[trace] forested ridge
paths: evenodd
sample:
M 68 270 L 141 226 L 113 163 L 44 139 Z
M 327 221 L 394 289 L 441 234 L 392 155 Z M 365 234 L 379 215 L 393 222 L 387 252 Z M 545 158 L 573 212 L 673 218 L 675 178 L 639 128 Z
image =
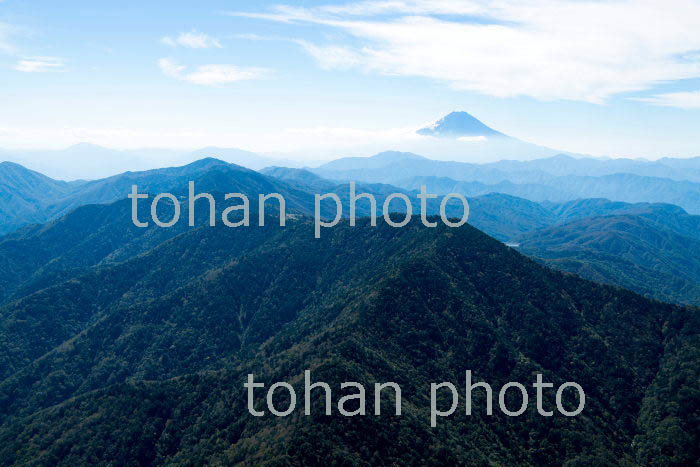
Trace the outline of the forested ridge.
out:
M 428 229 L 416 219 L 405 228 L 341 224 L 314 240 L 310 218 L 289 219 L 287 227 L 190 228 L 152 249 L 119 262 L 94 266 L 66 282 L 59 281 L 2 307 L 3 356 L 0 389 L 0 458 L 5 464 L 62 465 L 124 464 L 299 465 L 334 463 L 341 465 L 415 465 L 474 464 L 585 465 L 618 464 L 691 465 L 698 457 L 700 398 L 697 387 L 700 332 L 696 310 L 650 301 L 625 290 L 599 285 L 543 267 L 471 227 Z M 529 385 L 537 372 L 556 384 L 576 380 L 586 390 L 586 408 L 579 417 L 542 417 L 534 411 L 512 418 L 497 412 L 491 416 L 478 409 L 468 418 L 461 409 L 430 429 L 428 393 L 430 382 L 451 381 L 460 386 L 466 369 L 498 388 L 510 380 Z M 397 382 L 404 391 L 403 415 L 325 416 L 317 394 L 312 416 L 295 413 L 285 418 L 251 416 L 246 409 L 243 383 L 248 372 L 267 383 L 289 381 L 300 390 L 305 369 L 338 391 L 342 381 Z
M 700 240 L 697 218 L 674 206 L 585 200 L 568 203 L 537 203 L 498 193 L 470 199 L 473 225 L 501 240 L 515 239 L 523 243 L 514 249 L 470 226 L 426 228 L 417 215 L 404 228 L 393 228 L 380 219 L 376 227 L 366 217 L 351 227 L 346 219 L 314 239 L 313 190 L 336 192 L 348 212 L 348 184 L 321 179 L 302 170 L 270 170 L 278 179 L 210 159 L 186 167 L 127 174 L 84 186 L 81 193 L 105 204 L 80 206 L 48 223 L 25 226 L 0 240 L 0 463 L 10 465 L 539 465 L 694 465 L 700 457 L 700 319 L 696 308 L 668 304 L 552 270 L 520 254 L 522 250 L 559 268 L 677 302 L 694 303 L 694 282 L 700 279 L 692 258 L 682 256 Z M 381 416 L 374 415 L 372 395 L 368 392 L 366 415 L 345 418 L 336 410 L 324 415 L 322 393 L 314 393 L 311 416 L 298 409 L 287 417 L 253 417 L 247 410 L 244 383 L 250 372 L 262 383 L 289 382 L 302 394 L 304 370 L 333 387 L 333 405 L 345 394 L 339 384 L 352 380 L 371 388 L 374 383 L 395 381 L 403 391 L 402 415 L 393 415 L 389 399 Z M 189 177 L 194 179 L 198 192 L 212 192 L 220 214 L 226 204 L 223 192 L 244 192 L 252 199 L 250 227 L 210 227 L 206 200 L 197 205 L 194 227 L 188 226 L 188 205 L 182 202 L 181 222 L 170 228 L 134 226 L 130 199 L 107 203 L 137 181 L 146 193 L 169 189 L 184 201 Z M 484 395 L 476 392 L 473 415 L 466 416 L 462 392 L 456 412 L 430 428 L 430 384 L 449 381 L 462 390 L 466 369 L 497 390 L 509 381 L 521 382 L 530 390 L 530 410 L 517 417 L 486 413 Z M 571 380 L 584 388 L 587 402 L 581 415 L 542 417 L 535 409 L 534 381 L 537 373 L 556 386 Z M 275 203 L 267 207 L 265 227 L 258 227 L 257 193 L 281 192 L 287 201 L 286 227 L 281 227 Z M 357 188 L 376 197 L 379 206 L 396 187 L 367 183 Z M 173 206 L 164 202 L 157 208 L 164 219 L 170 218 Z M 553 389 L 544 400 L 545 410 L 554 410 Z M 518 406 L 517 393 L 509 393 L 507 406 Z M 258 391 L 257 408 L 264 409 L 265 391 Z M 368 203 L 360 202 L 358 216 L 369 214 Z M 565 393 L 565 405 L 577 404 L 572 393 Z M 427 206 L 434 214 L 440 199 Z M 283 392 L 275 402 L 285 407 Z M 326 204 L 323 216 L 334 215 Z

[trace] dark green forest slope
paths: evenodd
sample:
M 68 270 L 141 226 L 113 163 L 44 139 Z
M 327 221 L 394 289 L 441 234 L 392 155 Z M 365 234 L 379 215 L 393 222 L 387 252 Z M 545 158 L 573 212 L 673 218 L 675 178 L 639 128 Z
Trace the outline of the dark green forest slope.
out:
M 281 192 L 291 213 L 313 214 L 314 193 L 333 192 L 342 200 L 345 217 L 349 214 L 349 187 L 347 183 L 324 179 L 304 169 L 270 168 L 260 173 L 214 159 L 208 158 L 180 167 L 126 173 L 96 181 L 69 184 L 55 181 L 15 164 L 0 165 L 0 193 L 4 212 L 14 212 L 10 217 L 0 215 L 0 231 L 17 227 L 17 223 L 36 222 L 68 213 L 45 225 L 30 225 L 0 239 L 0 304 L 48 286 L 54 282 L 79 275 L 87 268 L 117 262 L 146 251 L 168 238 L 182 232 L 182 224 L 173 229 L 139 229 L 130 224 L 126 203 L 118 210 L 105 206 L 91 206 L 90 203 L 108 203 L 123 198 L 135 183 L 145 192 L 169 191 L 186 198 L 188 181 L 194 181 L 197 192 L 221 193 L 239 191 L 255 200 L 259 193 Z M 700 216 L 692 216 L 677 206 L 645 203 L 632 204 L 601 199 L 583 199 L 563 203 L 535 202 L 500 193 L 489 193 L 470 198 L 470 223 L 497 239 L 521 244 L 522 252 L 545 261 L 550 265 L 601 282 L 622 286 L 653 298 L 685 304 L 700 305 L 700 262 L 696 244 L 700 239 Z M 403 192 L 413 199 L 416 213 L 419 205 L 415 191 L 407 191 L 385 184 L 360 184 L 357 193 L 370 193 L 376 198 L 379 216 L 384 201 L 390 193 Z M 455 200 L 447 206 L 448 215 L 461 216 L 461 204 Z M 321 205 L 324 217 L 334 217 L 332 202 Z M 358 202 L 358 215 L 369 215 L 367 200 Z M 436 189 L 439 194 L 461 189 L 449 183 Z M 440 205 L 439 199 L 428 201 L 428 212 L 437 213 Z M 68 219 L 82 222 L 83 228 L 70 230 Z M 404 154 L 386 153 L 384 159 L 412 157 Z M 394 202 L 391 209 L 401 209 L 401 203 Z M 85 208 L 72 209 L 87 204 Z
M 700 321 L 697 310 L 650 301 L 620 288 L 603 286 L 545 268 L 470 226 L 428 229 L 416 217 L 406 228 L 370 227 L 366 219 L 353 228 L 344 222 L 315 239 L 311 218 L 314 191 L 337 192 L 347 210 L 348 184 L 323 179 L 301 170 L 275 169 L 262 174 L 209 158 L 184 167 L 132 173 L 80 185 L 57 184 L 52 198 L 35 200 L 40 212 L 69 213 L 45 225 L 32 225 L 0 238 L 0 465 L 319 465 L 694 465 L 700 457 Z M 536 203 L 500 193 L 471 198 L 472 224 L 500 240 L 520 239 L 520 250 L 559 268 L 670 301 L 696 304 L 700 299 L 700 268 L 693 252 L 700 249 L 700 221 L 676 206 L 585 200 L 563 203 Z M 288 203 L 287 228 L 270 216 L 264 228 L 188 227 L 184 220 L 171 229 L 134 227 L 130 219 L 130 202 L 72 207 L 123 198 L 134 182 L 149 192 L 170 191 L 184 199 L 188 180 L 194 180 L 198 191 L 213 192 L 221 212 L 224 192 L 241 191 L 254 200 L 258 193 L 282 192 Z M 313 415 L 298 411 L 286 418 L 252 417 L 246 409 L 243 383 L 248 372 L 265 384 L 289 380 L 302 395 L 304 369 L 332 386 L 335 403 L 342 394 L 340 382 L 359 381 L 368 389 L 367 416 L 323 415 L 320 393 L 315 394 Z M 484 395 L 478 394 L 475 415 L 465 416 L 462 396 L 457 412 L 430 428 L 429 383 L 450 381 L 462 389 L 467 368 L 496 390 L 509 381 L 519 381 L 530 388 L 530 410 L 520 417 L 484 414 Z M 542 417 L 536 413 L 533 383 L 537 372 L 556 385 L 575 380 L 587 391 L 586 409 L 579 417 Z M 403 415 L 373 416 L 372 383 L 397 381 L 403 389 Z M 395 186 L 366 183 L 358 188 L 376 196 L 379 206 Z M 203 203 L 196 216 L 197 227 L 205 224 L 208 213 Z M 367 203 L 360 203 L 359 216 L 368 214 Z M 554 409 L 552 390 L 544 408 Z M 264 408 L 264 391 L 258 391 L 259 408 Z M 322 215 L 333 216 L 327 204 Z M 189 216 L 184 202 L 182 220 Z
M 623 290 L 602 286 L 543 267 L 471 227 L 427 229 L 416 219 L 404 228 L 342 224 L 315 240 L 311 221 L 303 217 L 289 220 L 287 228 L 191 228 L 147 251 L 116 263 L 92 266 L 79 276 L 33 292 L 0 308 L 3 349 L 0 388 L 0 464 L 39 465 L 235 465 L 489 465 L 589 465 L 622 464 L 689 465 L 700 457 L 700 395 L 697 389 L 700 331 L 697 311 L 652 301 Z M 576 380 L 586 390 L 586 408 L 580 416 L 544 418 L 533 409 L 520 417 L 484 414 L 484 397 L 475 400 L 475 414 L 464 416 L 463 408 L 431 429 L 428 411 L 429 382 L 451 381 L 461 388 L 467 368 L 499 389 L 508 380 L 530 385 L 537 372 L 556 384 Z M 341 417 L 322 414 L 320 393 L 314 395 L 312 416 L 298 411 L 286 418 L 252 417 L 245 408 L 244 378 L 252 372 L 260 382 L 290 381 L 301 395 L 304 369 L 332 386 L 336 402 L 343 381 L 400 383 L 404 395 L 403 415 Z M 544 405 L 551 410 L 553 394 Z
M 124 174 L 95 182 L 88 183 L 62 204 L 60 210 L 69 210 L 68 205 L 80 206 L 57 219 L 45 224 L 30 225 L 0 238 L 0 304 L 20 297 L 58 281 L 79 275 L 87 268 L 119 262 L 148 251 L 166 240 L 188 230 L 187 217 L 188 182 L 193 180 L 196 193 L 212 193 L 216 199 L 218 220 L 226 206 L 237 203 L 224 201 L 224 193 L 236 192 L 245 194 L 250 199 L 253 223 L 257 222 L 258 194 L 280 193 L 285 198 L 287 214 L 312 215 L 314 211 L 314 195 L 311 187 L 296 187 L 276 178 L 265 176 L 254 171 L 213 159 L 206 159 L 182 167 Z M 133 184 L 137 184 L 141 193 L 155 194 L 166 191 L 176 194 L 182 202 L 181 222 L 168 229 L 156 227 L 153 223 L 147 228 L 136 228 L 131 219 L 131 201 L 125 199 Z M 197 202 L 196 225 L 202 225 L 209 219 L 206 200 Z M 372 188 L 359 185 L 358 192 L 367 191 L 376 195 L 379 206 L 390 191 L 385 187 Z M 321 210 L 322 217 L 333 217 L 335 213 L 332 203 L 322 203 Z M 148 200 L 142 200 L 140 210 L 142 219 L 147 219 L 150 213 Z M 369 215 L 369 205 L 365 202 L 358 202 L 357 216 Z M 348 196 L 348 186 L 333 184 L 345 201 Z M 278 209 L 277 200 L 268 201 L 268 213 Z M 348 203 L 344 202 L 344 215 L 348 214 Z M 45 211 L 42 216 L 49 217 L 52 213 Z M 170 212 L 161 217 L 169 220 Z M 437 206 L 431 206 L 431 212 L 436 212 Z M 96 202 L 107 204 L 89 204 Z
M 700 217 L 689 215 L 679 208 L 671 205 L 629 205 L 620 207 L 606 215 L 596 215 L 577 219 L 574 211 L 564 210 L 563 216 L 574 216 L 571 221 L 545 228 L 526 232 L 518 237 L 521 252 L 541 259 L 549 265 L 595 281 L 613 284 L 628 288 L 644 295 L 671 302 L 696 305 L 700 304 Z
M 43 223 L 69 213 L 79 207 L 92 204 L 109 204 L 126 198 L 133 185 L 138 185 L 140 192 L 155 194 L 165 192 L 175 193 L 179 195 L 187 193 L 188 182 L 194 181 L 196 192 L 219 192 L 223 193 L 239 191 L 256 200 L 259 193 L 280 192 L 290 205 L 309 214 L 313 213 L 313 195 L 307 190 L 299 190 L 277 179 L 264 176 L 252 170 L 212 158 L 205 158 L 186 165 L 138 172 L 127 172 L 98 180 L 66 183 L 54 180 L 16 164 L 0 163 L 0 234 L 11 232 L 21 226 L 36 223 Z

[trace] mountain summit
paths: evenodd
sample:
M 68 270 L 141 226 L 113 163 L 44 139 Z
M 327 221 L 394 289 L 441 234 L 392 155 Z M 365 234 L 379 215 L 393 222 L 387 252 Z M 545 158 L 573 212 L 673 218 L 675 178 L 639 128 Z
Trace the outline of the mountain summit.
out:
M 289 219 L 286 228 L 184 228 L 177 236 L 135 227 L 125 236 L 128 204 L 83 208 L 61 222 L 63 244 L 72 245 L 70 239 L 92 237 L 95 248 L 71 248 L 59 253 L 66 263 L 85 267 L 77 279 L 60 273 L 32 283 L 35 291 L 0 307 L 0 465 L 121 465 L 134 458 L 133 465 L 323 465 L 328 462 L 345 465 L 694 465 L 700 454 L 697 420 L 700 318 L 695 311 L 648 300 L 627 291 L 595 284 L 542 267 L 470 226 L 426 228 L 416 219 L 402 229 L 364 219 L 353 227 L 344 221 L 315 240 L 308 218 Z M 499 387 L 510 381 L 526 382 L 537 373 L 556 384 L 574 380 L 586 390 L 585 412 L 581 416 L 541 418 L 533 411 L 522 417 L 487 412 L 488 396 L 480 392 L 472 415 L 465 416 L 465 404 L 433 429 L 426 420 L 427 390 L 434 381 L 455 381 L 466 369 Z M 305 369 L 335 390 L 344 382 L 394 381 L 410 400 L 399 417 L 385 408 L 381 416 L 369 415 L 378 407 L 369 399 L 366 416 L 324 415 L 321 392 L 312 394 L 310 415 L 253 417 L 248 411 L 242 384 L 249 373 L 262 383 L 290 381 L 296 394 L 302 394 Z M 85 259 L 132 238 L 142 251 L 124 259 L 86 267 Z M 19 246 L 19 256 L 31 257 L 42 249 Z M 545 408 L 554 408 L 555 394 L 544 389 Z M 562 402 L 573 409 L 571 395 L 564 393 Z M 519 401 L 509 397 L 506 403 L 513 408 Z M 121 212 L 119 221 L 107 211 Z
M 463 111 L 456 111 L 449 114 L 427 127 L 417 130 L 418 135 L 431 136 L 445 138 L 476 137 L 482 136 L 485 137 L 504 137 L 507 136 L 489 127 L 470 114 Z

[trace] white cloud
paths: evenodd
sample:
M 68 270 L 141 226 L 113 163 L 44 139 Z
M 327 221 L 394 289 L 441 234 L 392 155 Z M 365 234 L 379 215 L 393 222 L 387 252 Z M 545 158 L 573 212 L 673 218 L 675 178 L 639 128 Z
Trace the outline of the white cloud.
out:
M 660 106 L 673 107 L 685 109 L 700 109 L 700 91 L 689 91 L 685 92 L 681 92 L 665 93 L 643 98 L 637 98 L 634 100 L 637 100 Z
M 204 33 L 197 32 L 195 29 L 186 33 L 181 33 L 176 37 L 167 36 L 162 38 L 161 42 L 167 45 L 175 47 L 176 46 L 180 46 L 197 49 L 216 48 L 222 48 L 221 42 L 217 39 Z
M 299 40 L 295 41 L 304 48 L 310 55 L 316 59 L 321 67 L 326 70 L 337 69 L 349 69 L 363 64 L 363 56 L 359 53 L 349 48 L 337 46 L 318 46 L 307 41 Z
M 544 0 L 377 0 L 306 8 L 279 6 L 268 12 L 230 14 L 288 23 L 307 23 L 324 26 L 347 34 L 352 40 L 330 44 L 301 42 L 302 46 L 325 68 L 344 68 L 357 67 L 383 74 L 424 77 L 446 83 L 453 87 L 499 97 L 527 96 L 542 100 L 571 100 L 602 103 L 614 95 L 649 89 L 661 82 L 700 77 L 700 29 L 696 26 L 700 13 L 700 3 L 693 0 Z
M 239 81 L 255 79 L 260 77 L 262 73 L 260 70 L 252 69 L 245 69 L 231 65 L 212 64 L 198 67 L 195 71 L 185 76 L 185 80 L 196 84 L 209 85 L 233 83 Z
M 173 60 L 168 58 L 163 58 L 158 61 L 159 68 L 166 75 L 181 80 L 200 85 L 215 85 L 228 84 L 241 81 L 257 79 L 263 77 L 267 72 L 267 70 L 256 68 L 248 68 L 225 64 L 212 64 L 199 66 L 190 72 L 186 72 L 187 67 L 179 64 Z
M 15 70 L 23 72 L 35 73 L 52 72 L 62 71 L 65 69 L 65 65 L 62 59 L 53 57 L 32 57 L 30 58 L 24 58 L 19 60 L 14 67 Z
M 483 2 L 446 0 L 404 1 L 364 1 L 342 5 L 333 5 L 321 6 L 319 10 L 326 13 L 335 14 L 343 14 L 359 16 L 368 16 L 389 13 L 420 14 L 445 14 L 476 15 L 484 13 Z
M 171 77 L 176 78 L 181 78 L 186 67 L 178 64 L 171 59 L 167 58 L 161 58 L 158 62 L 159 67 L 164 74 Z

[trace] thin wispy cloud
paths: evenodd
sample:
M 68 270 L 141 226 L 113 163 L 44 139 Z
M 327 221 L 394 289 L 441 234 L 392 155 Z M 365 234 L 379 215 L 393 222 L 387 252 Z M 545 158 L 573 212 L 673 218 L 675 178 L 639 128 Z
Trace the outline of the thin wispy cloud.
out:
M 635 99 L 636 100 L 659 106 L 672 107 L 684 109 L 700 109 L 700 91 L 688 91 L 684 92 L 680 92 L 666 93 Z
M 263 77 L 267 74 L 267 70 L 258 68 L 254 68 L 240 67 L 228 64 L 213 64 L 198 66 L 191 71 L 187 71 L 187 67 L 178 63 L 172 59 L 167 58 L 163 58 L 158 61 L 158 66 L 165 75 L 180 80 L 199 85 L 220 85 L 229 84 L 242 81 L 258 79 Z
M 17 71 L 29 73 L 36 73 L 57 72 L 65 70 L 65 64 L 62 59 L 53 57 L 32 57 L 30 58 L 25 58 L 21 59 L 15 64 L 14 69 Z
M 618 94 L 648 90 L 660 82 L 700 77 L 700 29 L 696 26 L 700 13 L 700 3 L 692 0 L 670 0 L 663 2 L 652 0 L 535 0 L 528 2 L 517 0 L 418 0 L 390 1 L 377 0 L 303 8 L 280 5 L 268 11 L 229 14 L 278 22 L 321 26 L 345 34 L 349 40 L 330 43 L 304 41 L 299 44 L 325 68 L 358 68 L 386 75 L 423 77 L 445 83 L 454 88 L 500 97 L 527 96 L 542 100 L 568 100 L 603 103 Z
M 315 59 L 323 69 L 327 70 L 338 69 L 348 69 L 362 65 L 364 60 L 363 55 L 352 49 L 340 46 L 320 46 L 305 40 L 294 41 L 303 47 L 305 51 Z
M 221 40 L 203 33 L 192 30 L 192 31 L 180 34 L 174 37 L 168 36 L 162 38 L 160 42 L 173 47 L 180 46 L 195 49 L 222 48 Z
M 10 25 L 0 22 L 0 53 L 12 53 L 14 50 L 14 48 L 10 42 L 11 29 L 12 29 Z

